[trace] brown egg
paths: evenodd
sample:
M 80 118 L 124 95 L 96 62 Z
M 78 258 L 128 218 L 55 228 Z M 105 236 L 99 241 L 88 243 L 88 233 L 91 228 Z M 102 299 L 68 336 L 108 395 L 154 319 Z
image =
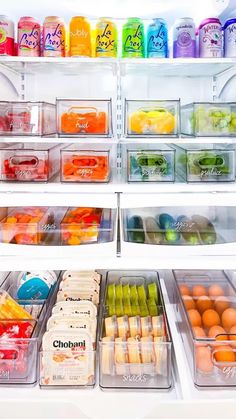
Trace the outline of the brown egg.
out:
M 188 295 L 183 295 L 182 297 L 186 310 L 195 309 L 196 306 L 194 301 L 192 297 Z
M 198 326 L 200 327 L 202 322 L 201 321 L 201 317 L 198 311 L 194 309 L 191 309 L 187 311 L 191 325 L 192 325 L 192 327 Z
M 208 309 L 211 309 L 213 305 L 213 304 L 211 300 L 208 296 L 202 296 L 200 297 L 199 297 L 196 303 L 196 306 L 198 310 L 200 313 L 201 314 Z
M 187 285 L 183 284 L 180 284 L 179 287 L 180 292 L 182 296 L 185 295 L 191 295 L 190 289 Z
M 220 286 L 218 284 L 215 284 L 211 285 L 208 289 L 209 296 L 212 298 L 215 298 L 220 296 L 224 296 L 225 294 L 224 289 Z
M 229 335 L 229 339 L 232 340 L 236 340 L 236 326 L 234 326 L 230 328 L 229 333 L 233 335 Z
M 209 329 L 213 326 L 218 325 L 220 325 L 220 318 L 218 314 L 215 310 L 211 309 L 209 309 L 204 312 L 202 316 L 202 321 L 205 328 Z
M 221 316 L 224 311 L 228 308 L 230 307 L 230 302 L 228 298 L 224 296 L 220 296 L 216 298 L 214 302 L 214 307 L 215 309 L 218 313 Z
M 194 335 L 198 338 L 205 338 L 206 336 L 205 332 L 204 332 L 203 328 L 196 326 L 194 328 L 193 326 L 193 331 Z
M 193 285 L 192 292 L 192 296 L 195 297 L 199 297 L 208 295 L 207 289 L 204 286 L 200 285 L 195 285 L 194 287 Z
M 214 350 L 213 355 L 216 361 L 218 362 L 227 363 L 231 363 L 235 362 L 236 358 L 235 353 L 229 345 L 220 345 L 222 346 L 217 346 Z
M 211 327 L 208 332 L 208 336 L 217 340 L 227 340 L 228 338 L 228 334 L 227 336 L 225 329 L 224 331 L 223 327 L 216 325 Z
M 236 326 L 236 309 L 232 308 L 227 308 L 222 314 L 221 321 L 222 319 L 222 324 L 226 331 L 228 331 L 234 326 Z
M 201 346 L 196 348 L 196 365 L 199 370 L 204 373 L 211 373 L 213 369 L 213 365 L 210 348 L 205 346 Z

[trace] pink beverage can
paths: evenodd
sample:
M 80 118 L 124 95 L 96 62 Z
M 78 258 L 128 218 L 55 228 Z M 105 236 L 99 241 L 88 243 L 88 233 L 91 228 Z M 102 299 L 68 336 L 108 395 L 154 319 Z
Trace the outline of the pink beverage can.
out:
M 43 26 L 43 57 L 65 57 L 65 52 L 66 34 L 64 21 L 62 18 L 55 16 L 50 16 L 45 18 Z
M 10 56 L 14 55 L 14 24 L 8 17 L 4 15 L 0 15 L 0 55 L 10 55 Z
M 31 17 L 21 17 L 18 23 L 18 56 L 35 57 L 40 56 L 40 24 L 35 18 Z
M 217 18 L 208 18 L 201 23 L 199 27 L 199 57 L 204 58 L 221 58 L 223 54 L 222 28 L 220 20 Z

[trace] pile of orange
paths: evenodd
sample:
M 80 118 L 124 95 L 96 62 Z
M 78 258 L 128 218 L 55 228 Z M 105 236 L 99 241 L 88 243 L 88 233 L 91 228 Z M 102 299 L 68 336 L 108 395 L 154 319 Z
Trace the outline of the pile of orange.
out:
M 205 373 L 211 373 L 215 364 L 221 368 L 227 364 L 236 362 L 236 333 L 236 310 L 233 306 L 223 287 L 218 284 L 213 284 L 207 287 L 201 284 L 190 286 L 182 283 L 179 287 L 183 302 L 185 306 L 190 323 L 195 337 L 198 341 L 195 346 L 196 363 L 199 370 Z M 213 341 L 209 346 L 209 339 Z

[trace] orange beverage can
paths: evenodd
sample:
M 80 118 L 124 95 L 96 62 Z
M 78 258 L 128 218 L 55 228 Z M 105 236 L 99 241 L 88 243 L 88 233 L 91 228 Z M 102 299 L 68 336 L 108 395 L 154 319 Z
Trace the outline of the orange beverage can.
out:
M 85 17 L 76 16 L 71 19 L 69 28 L 70 34 L 70 56 L 87 57 L 91 57 L 91 31 L 90 24 Z

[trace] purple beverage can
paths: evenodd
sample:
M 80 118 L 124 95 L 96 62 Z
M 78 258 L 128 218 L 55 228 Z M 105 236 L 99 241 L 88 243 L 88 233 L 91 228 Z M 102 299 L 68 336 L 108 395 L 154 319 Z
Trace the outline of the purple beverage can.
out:
M 233 19 L 228 19 L 225 23 L 223 28 L 224 34 L 224 56 L 227 57 L 236 57 L 236 18 L 231 18 Z
M 192 18 L 185 17 L 176 20 L 174 25 L 173 34 L 173 58 L 196 57 L 196 45 L 195 26 L 194 22 Z
M 220 20 L 217 18 L 208 18 L 201 23 L 199 27 L 199 57 L 204 58 L 221 58 L 223 53 L 222 36 L 222 28 Z

